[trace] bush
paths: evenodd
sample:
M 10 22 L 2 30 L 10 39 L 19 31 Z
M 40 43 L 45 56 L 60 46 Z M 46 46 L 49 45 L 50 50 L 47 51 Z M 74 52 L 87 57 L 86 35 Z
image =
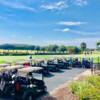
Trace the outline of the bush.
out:
M 87 82 L 93 85 L 93 86 L 99 89 L 100 89 L 100 76 L 90 76 L 92 77 L 88 77 L 87 76 L 86 81 L 89 81 Z
M 91 76 L 89 77 L 88 77 L 85 79 L 81 81 L 76 82 L 72 82 L 70 85 L 71 90 L 74 94 L 80 98 L 80 100 L 100 100 L 100 76 Z

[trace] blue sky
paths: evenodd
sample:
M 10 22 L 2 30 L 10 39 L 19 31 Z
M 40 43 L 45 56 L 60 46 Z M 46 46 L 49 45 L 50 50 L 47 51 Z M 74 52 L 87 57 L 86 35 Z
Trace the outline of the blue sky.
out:
M 75 45 L 79 46 L 80 43 L 84 41 L 85 42 L 87 42 L 89 48 L 90 47 L 95 47 L 96 42 L 99 41 L 100 41 L 100 0 L 0 0 L 0 44 L 5 43 L 12 43 L 31 44 L 41 45 L 56 44 Z

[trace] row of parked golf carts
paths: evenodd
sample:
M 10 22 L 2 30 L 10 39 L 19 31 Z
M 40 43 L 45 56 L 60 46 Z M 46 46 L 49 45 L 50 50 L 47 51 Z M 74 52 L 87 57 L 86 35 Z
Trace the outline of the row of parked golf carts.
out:
M 86 68 L 90 68 L 90 61 L 83 59 L 84 61 L 82 62 L 77 59 L 70 59 L 68 60 L 64 58 L 62 59 L 58 58 L 56 59 L 52 59 L 46 60 L 40 59 L 32 61 L 34 62 L 33 64 L 29 61 L 21 62 L 17 62 L 15 66 L 9 66 L 7 65 L 3 66 L 3 64 L 0 68 L 0 97 L 11 97 L 18 100 L 34 100 L 35 98 L 38 94 L 47 92 L 47 88 L 44 81 L 44 76 L 48 76 L 51 72 L 56 72 L 61 70 L 62 69 L 71 69 L 73 67 L 80 67 L 80 69 L 83 65 Z
M 77 58 L 73 59 L 72 58 L 68 59 L 64 58 L 55 58 L 46 60 L 42 59 L 36 59 L 31 62 L 34 62 L 30 64 L 29 60 L 28 62 L 20 63 L 16 63 L 20 65 L 21 64 L 25 66 L 33 66 L 34 67 L 35 66 L 43 68 L 43 75 L 45 76 L 49 74 L 51 73 L 49 72 L 56 72 L 61 70 L 62 69 L 69 69 L 77 67 L 78 68 L 83 68 L 81 67 L 86 68 L 90 68 L 92 63 L 94 62 L 90 59 L 84 59 L 84 57 L 81 61 Z

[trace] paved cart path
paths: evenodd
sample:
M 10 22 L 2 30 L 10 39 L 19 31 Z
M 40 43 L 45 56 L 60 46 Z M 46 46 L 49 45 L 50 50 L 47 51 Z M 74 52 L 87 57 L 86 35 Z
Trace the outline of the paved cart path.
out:
M 53 73 L 54 76 L 47 78 L 44 79 L 47 87 L 48 88 L 48 92 L 50 92 L 54 90 L 56 88 L 62 84 L 64 84 L 66 82 L 71 80 L 76 76 L 84 71 L 85 71 L 85 69 L 79 68 L 74 68 L 70 70 L 66 69 L 68 70 L 62 70 L 62 72 Z
M 66 69 L 60 71 L 62 72 L 51 73 L 54 75 L 50 77 L 47 77 L 44 79 L 47 87 L 48 88 L 48 92 L 50 92 L 54 90 L 56 88 L 60 86 L 60 85 L 65 83 L 66 82 L 71 80 L 76 76 L 84 71 L 85 71 L 85 69 L 79 68 L 74 68 L 70 70 Z M 11 99 L 4 99 L 0 98 L 0 100 L 13 100 Z

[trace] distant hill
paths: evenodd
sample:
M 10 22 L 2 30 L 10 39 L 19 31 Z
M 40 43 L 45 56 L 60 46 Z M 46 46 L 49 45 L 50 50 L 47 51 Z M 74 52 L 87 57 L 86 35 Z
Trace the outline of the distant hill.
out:
M 0 44 L 0 49 L 3 49 L 8 50 L 12 49 L 15 50 L 13 49 L 24 50 L 30 50 L 34 49 L 35 46 L 33 45 L 21 44 L 2 44 L 1 46 Z

